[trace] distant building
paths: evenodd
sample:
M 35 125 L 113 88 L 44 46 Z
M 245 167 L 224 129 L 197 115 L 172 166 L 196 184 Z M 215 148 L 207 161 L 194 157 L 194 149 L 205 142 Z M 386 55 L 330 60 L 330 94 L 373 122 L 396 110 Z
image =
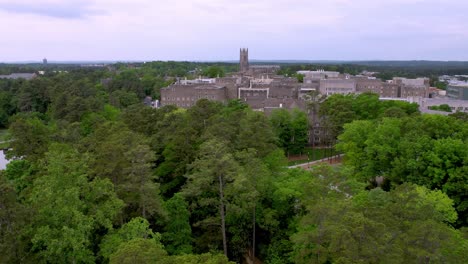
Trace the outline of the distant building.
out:
M 201 76 L 197 79 L 189 80 L 185 78 L 186 79 L 180 80 L 176 83 L 184 85 L 191 84 L 212 84 L 216 83 L 216 78 L 202 78 Z
M 43 65 L 47 65 L 48 63 L 47 58 L 44 58 L 43 61 Z
M 9 75 L 0 75 L 0 79 L 21 79 L 30 80 L 38 76 L 34 73 L 13 73 Z
M 400 97 L 399 86 L 396 84 L 383 82 L 378 79 L 363 77 L 359 78 L 355 78 L 356 82 L 356 92 L 359 93 L 370 92 L 378 94 L 380 98 L 381 97 L 397 98 Z
M 338 94 L 348 94 L 355 93 L 356 91 L 356 81 L 352 79 L 324 79 L 320 80 L 320 87 L 319 89 L 320 93 L 327 95 Z
M 250 69 L 249 68 L 248 49 L 241 48 L 240 51 L 240 72 L 243 73 L 248 73 L 246 72 Z
M 250 65 L 249 60 L 248 49 L 244 48 L 240 48 L 240 58 L 239 65 L 240 73 L 248 75 L 256 76 L 263 75 L 271 74 L 275 74 L 280 70 L 280 66 L 276 65 Z
M 261 75 L 270 74 L 270 75 L 275 74 L 280 70 L 280 66 L 278 65 L 250 65 L 249 68 L 248 74 L 255 76 Z
M 447 92 L 447 97 L 451 98 L 452 99 L 464 100 L 468 100 L 468 83 L 466 82 L 453 82 L 448 85 L 446 90 Z
M 339 72 L 327 71 L 322 70 L 319 70 L 315 71 L 299 71 L 296 73 L 304 75 L 304 79 L 322 79 L 335 78 L 339 78 L 340 74 Z
M 390 82 L 399 86 L 399 93 L 398 97 L 402 98 L 411 97 L 428 97 L 429 92 L 430 84 L 429 78 L 422 78 L 410 79 L 398 77 L 396 77 Z
M 183 108 L 188 108 L 194 106 L 198 100 L 205 98 L 210 100 L 217 101 L 225 103 L 228 99 L 226 86 L 221 86 L 214 84 L 174 84 L 161 90 L 161 106 L 174 105 Z

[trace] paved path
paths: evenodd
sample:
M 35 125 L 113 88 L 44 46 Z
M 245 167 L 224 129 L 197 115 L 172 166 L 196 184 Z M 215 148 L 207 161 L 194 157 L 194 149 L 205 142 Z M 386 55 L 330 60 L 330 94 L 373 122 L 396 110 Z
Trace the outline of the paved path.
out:
M 306 163 L 289 166 L 288 168 L 292 169 L 293 168 L 300 168 L 307 169 L 311 167 L 312 166 L 317 165 L 321 163 L 326 163 L 337 164 L 341 163 L 341 159 L 344 155 L 345 154 L 341 154 L 331 158 L 327 158 L 310 162 Z

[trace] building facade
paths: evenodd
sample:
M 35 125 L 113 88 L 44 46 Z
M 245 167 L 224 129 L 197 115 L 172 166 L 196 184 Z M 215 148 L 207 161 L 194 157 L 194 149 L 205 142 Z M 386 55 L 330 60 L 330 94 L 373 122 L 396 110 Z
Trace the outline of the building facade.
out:
M 340 94 L 348 94 L 355 93 L 356 91 L 356 81 L 352 79 L 324 79 L 320 80 L 320 85 L 319 89 L 320 93 L 325 95 Z
M 464 82 L 460 82 L 456 83 L 453 83 L 448 85 L 446 90 L 447 92 L 447 97 L 452 98 L 450 99 L 464 100 L 468 100 L 468 83 Z
M 161 89 L 161 106 L 172 105 L 183 108 L 188 108 L 194 106 L 198 100 L 203 99 L 207 99 L 224 103 L 226 103 L 228 99 L 226 86 L 222 86 L 210 84 L 175 84 L 168 87 Z
M 241 48 L 240 51 L 240 61 L 239 59 L 240 65 L 240 72 L 243 73 L 247 73 L 249 69 L 249 68 L 248 49 L 244 48 Z

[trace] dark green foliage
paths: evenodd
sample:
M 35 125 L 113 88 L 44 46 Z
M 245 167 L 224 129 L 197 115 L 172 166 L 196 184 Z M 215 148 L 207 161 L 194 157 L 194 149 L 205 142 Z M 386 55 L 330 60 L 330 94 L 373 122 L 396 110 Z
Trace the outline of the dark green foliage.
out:
M 18 117 L 11 125 L 9 129 L 14 141 L 10 144 L 12 150 L 7 153 L 12 157 L 25 157 L 32 161 L 35 161 L 43 157 L 44 154 L 47 150 L 55 129 L 51 126 L 47 126 L 44 121 L 36 117 L 28 118 Z
M 273 111 L 270 117 L 271 126 L 277 138 L 277 145 L 285 150 L 285 152 L 293 154 L 301 154 L 308 142 L 308 131 L 309 127 L 308 122 L 307 115 L 303 112 L 295 108 L 291 113 L 285 109 L 279 109 Z
M 173 197 L 166 202 L 165 206 L 168 216 L 167 223 L 165 226 L 165 231 L 162 235 L 162 239 L 164 243 L 169 254 L 174 255 L 188 254 L 192 253 L 192 238 L 190 222 L 189 221 L 190 213 L 188 210 L 188 205 L 185 201 L 183 197 L 180 193 L 176 193 Z

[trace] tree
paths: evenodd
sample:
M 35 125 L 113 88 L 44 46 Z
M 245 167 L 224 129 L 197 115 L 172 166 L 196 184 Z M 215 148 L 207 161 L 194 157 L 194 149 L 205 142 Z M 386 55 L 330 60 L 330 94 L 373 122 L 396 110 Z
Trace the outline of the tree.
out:
M 26 254 L 27 242 L 23 237 L 24 230 L 31 216 L 30 212 L 30 208 L 19 202 L 19 198 L 14 186 L 10 184 L 4 173 L 0 173 L 0 262 L 5 263 L 15 263 L 26 262 L 33 258 Z
M 111 255 L 109 263 L 112 264 L 123 264 L 146 263 L 164 263 L 163 261 L 167 254 L 162 245 L 161 244 L 157 244 L 148 239 L 136 238 L 120 245 L 116 252 Z
M 54 132 L 52 128 L 48 127 L 43 121 L 36 117 L 30 118 L 23 118 L 21 117 L 12 123 L 9 129 L 13 139 L 10 145 L 12 149 L 8 154 L 9 156 L 22 157 L 32 161 L 35 161 L 43 157 L 44 153 L 47 151 L 51 136 Z
M 292 238 L 295 244 L 295 258 L 297 263 L 322 263 L 327 261 L 337 263 L 375 263 L 386 262 L 390 263 L 423 262 L 460 262 L 464 257 L 464 251 L 468 245 L 466 240 L 461 237 L 459 232 L 446 225 L 444 221 L 452 221 L 456 219 L 456 214 L 452 205 L 452 201 L 443 193 L 430 191 L 424 188 L 411 185 L 402 185 L 389 192 L 385 192 L 379 188 L 363 192 L 350 196 L 343 192 L 342 186 L 321 185 L 329 190 L 325 197 L 314 197 L 306 202 L 308 212 L 302 217 L 298 231 Z M 315 184 L 322 185 L 318 182 L 314 182 L 311 187 Z
M 204 75 L 210 78 L 223 77 L 225 76 L 224 70 L 220 67 L 218 66 L 210 66 L 203 71 L 203 75 Z
M 165 259 L 164 260 L 164 264 L 177 264 L 181 263 L 188 264 L 234 264 L 234 262 L 230 262 L 227 257 L 221 254 L 204 253 L 204 254 L 197 255 L 189 254 L 177 256 L 172 256 Z
M 124 212 L 121 219 L 122 225 L 125 220 L 138 216 L 151 217 L 158 213 L 162 213 L 162 208 L 159 195 L 159 184 L 155 182 L 154 176 L 151 170 L 153 162 L 155 158 L 153 153 L 150 149 L 148 140 L 142 135 L 131 131 L 121 123 L 111 122 L 103 124 L 89 137 L 84 140 L 83 144 L 92 155 L 90 165 L 93 177 L 106 178 L 111 180 L 115 187 L 118 197 L 124 201 L 126 205 Z
M 292 117 L 291 124 L 292 134 L 291 141 L 289 145 L 291 152 L 296 154 L 301 153 L 304 149 L 308 142 L 308 134 L 309 128 L 307 116 L 305 113 L 295 108 L 292 113 Z
M 291 117 L 290 113 L 285 109 L 279 109 L 272 111 L 270 118 L 271 125 L 274 132 L 277 138 L 278 142 L 278 146 L 284 149 L 289 155 L 289 151 L 288 147 L 292 137 Z
M 188 210 L 188 204 L 180 193 L 176 193 L 173 197 L 166 202 L 165 207 L 168 215 L 168 219 L 164 229 L 165 231 L 162 235 L 162 240 L 164 243 L 169 254 L 173 255 L 188 254 L 192 253 L 192 232 L 189 220 L 190 216 L 190 212 Z
M 32 220 L 31 229 L 31 238 L 32 250 L 44 261 L 56 263 L 65 261 L 72 263 L 94 263 L 94 255 L 92 251 L 93 243 L 90 235 L 98 229 L 110 229 L 115 217 L 123 205 L 121 200 L 117 199 L 109 180 L 96 178 L 90 182 L 88 178 L 86 162 L 78 152 L 69 146 L 61 144 L 52 144 L 45 157 L 43 175 L 35 180 L 29 199 L 30 204 L 36 211 Z
M 187 183 L 183 190 L 184 195 L 191 198 L 195 198 L 194 203 L 198 206 L 218 206 L 218 217 L 212 216 L 207 216 L 202 220 L 200 224 L 206 224 L 210 225 L 219 222 L 222 239 L 223 251 L 226 256 L 228 255 L 227 235 L 226 222 L 226 206 L 229 201 L 229 197 L 224 196 L 227 188 L 231 188 L 232 184 L 239 172 L 238 164 L 228 150 L 225 143 L 215 139 L 206 142 L 201 145 L 198 157 L 191 165 L 191 173 L 187 175 Z
M 151 247 L 155 247 L 162 250 L 162 246 L 160 242 L 160 234 L 152 231 L 147 220 L 141 217 L 137 217 L 132 219 L 127 223 L 123 225 L 117 230 L 111 230 L 102 240 L 99 253 L 105 261 L 109 260 L 121 247 L 127 243 L 137 239 L 143 239 L 147 241 L 141 243 L 147 244 Z

